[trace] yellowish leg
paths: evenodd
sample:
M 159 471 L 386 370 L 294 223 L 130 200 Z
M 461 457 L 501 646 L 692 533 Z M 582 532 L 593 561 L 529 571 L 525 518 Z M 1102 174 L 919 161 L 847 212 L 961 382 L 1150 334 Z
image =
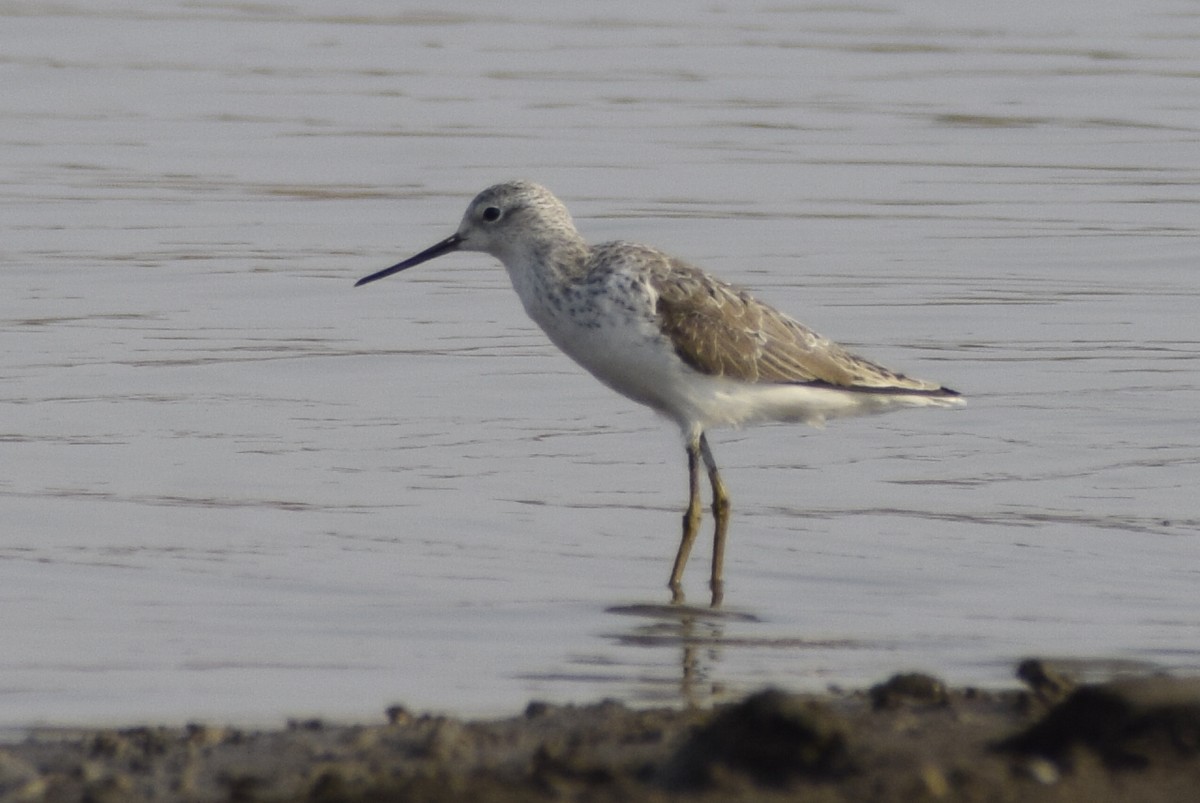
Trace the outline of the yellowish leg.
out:
M 705 436 L 702 434 L 699 441 L 701 453 L 708 472 L 712 490 L 713 501 L 712 508 L 715 520 L 715 525 L 712 566 L 710 585 L 712 595 L 711 600 L 711 607 L 719 607 L 723 599 L 723 566 L 727 532 L 731 506 L 728 493 L 722 480 Z
M 689 477 L 689 502 L 683 517 L 683 529 L 681 542 L 675 560 L 669 583 L 674 603 L 681 604 L 685 601 L 682 589 L 682 577 L 687 560 L 699 529 L 701 514 L 699 467 L 702 438 L 688 442 L 687 450 Z

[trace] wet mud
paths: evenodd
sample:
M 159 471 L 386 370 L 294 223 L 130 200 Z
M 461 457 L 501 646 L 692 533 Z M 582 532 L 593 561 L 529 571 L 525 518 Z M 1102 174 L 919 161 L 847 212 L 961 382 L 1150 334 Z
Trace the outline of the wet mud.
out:
M 583 707 L 531 702 L 520 715 L 493 721 L 469 721 L 390 708 L 373 724 L 351 726 L 299 720 L 272 732 L 194 724 L 183 728 L 137 727 L 109 730 L 45 729 L 0 748 L 0 801 L 554 801 L 906 801 L 1193 801 L 1200 786 L 1200 679 L 1136 677 L 1083 685 L 1041 661 L 1026 661 L 1018 670 L 1026 688 L 1001 691 L 950 688 L 936 678 L 919 674 L 899 674 L 868 690 L 802 695 L 768 689 L 712 709 L 637 709 L 609 701 Z

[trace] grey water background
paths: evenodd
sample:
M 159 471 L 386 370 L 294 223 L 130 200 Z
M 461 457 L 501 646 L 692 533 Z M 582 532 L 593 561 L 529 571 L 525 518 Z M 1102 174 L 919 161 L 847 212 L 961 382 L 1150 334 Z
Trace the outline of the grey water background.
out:
M 0 3 L 0 724 L 219 721 L 272 724 L 287 716 L 378 719 L 388 703 L 463 714 L 512 713 L 530 699 L 703 705 L 767 684 L 802 690 L 870 684 L 897 670 L 925 669 L 958 684 L 1006 685 L 1021 656 L 1050 654 L 1098 671 L 1129 667 L 1190 673 L 1200 668 L 1200 391 L 1200 4 L 1172 0 L 975 4 L 935 2 L 502 4 L 125 2 Z M 664 606 L 686 488 L 683 449 L 673 428 L 577 370 L 525 317 L 502 269 L 485 255 L 454 255 L 361 290 L 352 281 L 449 235 L 475 191 L 513 176 L 544 182 L 567 202 L 587 238 L 649 241 L 742 285 L 820 331 L 890 366 L 967 392 L 969 407 L 832 423 L 826 430 L 776 426 L 713 433 L 713 446 L 734 500 L 724 616 Z M 704 600 L 708 522 L 685 582 L 692 602 Z

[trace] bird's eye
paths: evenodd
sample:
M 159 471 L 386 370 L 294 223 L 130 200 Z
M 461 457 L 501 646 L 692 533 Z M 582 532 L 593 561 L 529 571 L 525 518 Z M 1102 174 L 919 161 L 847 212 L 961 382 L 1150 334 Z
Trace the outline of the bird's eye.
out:
M 482 220 L 489 222 L 493 222 L 499 219 L 502 213 L 498 207 L 491 206 L 484 209 L 482 213 Z

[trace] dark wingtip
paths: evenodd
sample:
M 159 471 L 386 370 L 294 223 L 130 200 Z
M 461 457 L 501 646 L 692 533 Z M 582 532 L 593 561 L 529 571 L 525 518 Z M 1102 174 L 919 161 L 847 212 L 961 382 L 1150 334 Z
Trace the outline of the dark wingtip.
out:
M 851 385 L 838 384 L 822 380 L 812 380 L 803 382 L 788 383 L 812 387 L 851 391 L 858 393 L 869 394 L 906 396 L 919 396 L 952 398 L 961 397 L 963 394 L 953 389 L 942 386 L 931 389 L 910 388 L 897 385 L 879 387 L 875 386 Z

